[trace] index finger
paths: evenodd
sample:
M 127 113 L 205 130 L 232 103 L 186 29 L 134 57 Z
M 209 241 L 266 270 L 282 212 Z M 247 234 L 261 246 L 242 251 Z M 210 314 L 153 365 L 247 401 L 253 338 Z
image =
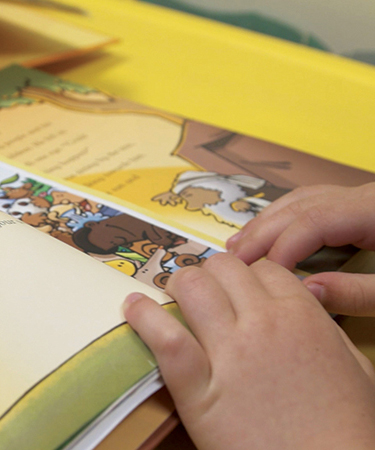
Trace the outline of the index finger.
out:
M 334 247 L 339 247 L 348 244 L 352 244 L 360 248 L 365 248 L 371 250 L 374 244 L 371 230 L 373 222 L 369 217 L 368 212 L 360 206 L 353 203 L 346 204 L 342 203 L 333 204 L 329 203 L 320 205 L 316 205 L 302 213 L 285 228 L 276 238 L 271 245 L 267 255 L 267 258 L 280 264 L 289 269 L 293 269 L 295 265 L 325 246 Z
M 366 220 L 358 198 L 358 192 L 351 188 L 346 188 L 335 186 L 318 186 L 313 189 L 297 190 L 289 195 L 269 207 L 271 212 L 267 214 L 267 209 L 255 219 L 247 224 L 240 233 L 229 241 L 229 251 L 249 265 L 266 254 L 271 259 L 289 268 L 293 268 L 296 262 L 299 262 L 312 254 L 324 245 L 338 246 L 348 244 L 354 244 L 358 239 L 354 232 L 350 235 L 350 230 L 344 227 L 347 221 L 357 221 L 357 233 L 360 228 L 365 229 Z M 308 196 L 308 192 L 317 192 L 316 195 Z

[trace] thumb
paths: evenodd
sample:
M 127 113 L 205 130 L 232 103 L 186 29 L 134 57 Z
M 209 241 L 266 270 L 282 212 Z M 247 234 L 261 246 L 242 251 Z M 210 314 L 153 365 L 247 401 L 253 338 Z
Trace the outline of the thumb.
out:
M 375 316 L 375 275 L 371 274 L 352 274 L 340 272 L 327 272 L 309 276 L 302 281 L 310 291 L 322 304 L 329 312 L 348 315 L 359 316 Z

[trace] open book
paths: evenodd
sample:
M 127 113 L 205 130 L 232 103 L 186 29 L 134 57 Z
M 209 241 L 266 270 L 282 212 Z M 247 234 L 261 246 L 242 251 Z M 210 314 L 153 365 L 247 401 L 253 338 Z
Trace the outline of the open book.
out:
M 222 247 L 225 241 L 271 202 L 296 187 L 327 183 L 354 186 L 375 180 L 375 174 L 340 164 L 273 143 L 176 116 L 144 106 L 34 70 L 13 66 L 0 71 L 0 154 L 52 177 L 56 176 L 125 201 L 144 212 L 147 216 L 159 218 L 168 223 Z M 311 264 L 300 269 L 312 271 Z M 317 270 L 325 270 L 319 262 Z M 336 267 L 344 261 L 338 259 Z
M 169 302 L 166 296 L 97 262 L 91 258 L 1 212 L 0 217 L 1 274 L 0 329 L 0 351 L 2 363 L 0 370 L 1 395 L 0 400 L 0 435 L 1 449 L 55 449 L 61 447 L 92 421 L 96 427 L 94 438 L 86 435 L 90 427 L 66 448 L 93 448 L 125 415 L 162 385 L 153 357 L 122 321 L 120 307 L 125 295 L 134 290 L 145 291 L 160 302 Z
M 52 181 L 1 161 L 0 166 L 0 270 L 1 276 L 0 299 L 0 355 L 2 363 L 0 369 L 0 442 L 2 448 L 35 450 L 65 448 L 84 449 L 92 448 L 132 410 L 162 385 L 156 363 L 151 353 L 124 322 L 120 307 L 126 295 L 135 291 L 144 292 L 163 305 L 172 302 L 163 292 L 164 284 L 172 272 L 187 264 L 200 264 L 215 250 L 202 241 L 197 241 L 121 205 L 76 189 L 73 185 Z M 84 250 L 78 246 L 90 243 L 90 232 L 99 237 L 97 253 Z M 171 303 L 167 307 L 172 314 L 179 315 L 176 305 Z M 108 243 L 117 249 L 102 249 Z
M 0 156 L 0 212 L 1 277 L 0 298 L 0 359 L 8 362 L 0 366 L 0 387 L 6 393 L 1 402 L 0 441 L 8 449 L 24 449 L 91 448 L 136 405 L 161 385 L 154 358 L 123 321 L 120 310 L 124 298 L 131 291 L 144 291 L 179 317 L 178 308 L 162 292 L 172 272 L 186 265 L 200 265 L 212 254 L 223 249 L 224 241 L 271 202 L 297 186 L 321 183 L 356 185 L 375 180 L 375 175 L 274 144 L 161 112 L 33 70 L 12 66 L 0 72 Z M 352 249 L 346 249 L 343 257 L 352 257 Z M 335 262 L 338 268 L 344 262 L 341 257 Z M 326 270 L 319 260 L 319 270 Z

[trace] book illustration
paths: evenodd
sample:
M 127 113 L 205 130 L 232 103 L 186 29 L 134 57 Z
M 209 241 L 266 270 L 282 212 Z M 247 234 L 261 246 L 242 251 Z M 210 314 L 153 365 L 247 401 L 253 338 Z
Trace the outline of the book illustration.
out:
M 212 241 L 222 246 L 225 241 L 270 202 L 297 186 L 327 183 L 352 186 L 375 180 L 374 174 L 310 155 L 276 144 L 179 117 L 130 102 L 84 86 L 79 85 L 33 70 L 12 66 L 0 72 L 0 120 L 4 127 L 0 137 L 0 151 L 2 155 L 52 176 L 57 176 L 125 200 L 169 222 L 177 223 L 179 228 L 189 227 L 199 237 L 211 236 Z
M 123 319 L 120 308 L 126 294 L 135 290 L 143 292 L 163 304 L 172 301 L 163 292 L 156 290 L 99 263 L 92 258 L 0 211 L 0 245 L 3 253 L 0 261 L 1 285 L 0 320 L 0 352 L 3 363 L 0 368 L 0 378 L 2 389 L 0 400 L 0 447 L 8 449 L 39 450 L 58 448 L 125 394 L 126 403 L 128 390 L 146 382 L 156 369 L 156 363 L 152 355 Z M 165 307 L 178 316 L 176 305 L 170 304 Z M 136 400 L 129 399 L 133 408 L 138 404 Z M 154 386 L 160 388 L 160 382 Z
M 200 211 L 206 216 L 210 216 L 222 225 L 236 228 L 240 228 L 274 199 L 286 192 L 287 190 L 271 186 L 265 179 L 257 179 L 253 176 L 244 174 L 230 177 L 226 175 L 217 174 L 213 178 L 211 173 L 205 176 L 205 170 L 197 173 L 194 185 L 187 185 L 186 175 L 177 173 L 178 180 L 172 190 L 174 194 L 163 193 L 154 195 L 150 198 L 139 200 L 157 202 L 161 205 L 169 204 L 175 206 L 183 202 L 186 211 Z M 126 102 L 99 92 L 61 80 L 54 80 L 53 86 L 47 87 L 49 79 L 45 80 L 45 76 L 34 85 L 35 81 L 28 76 L 22 80 L 22 85 L 18 87 L 17 95 L 9 96 L 2 103 L 3 108 L 27 104 L 31 106 L 37 102 L 50 102 L 64 109 L 70 109 L 97 114 L 105 112 L 112 113 L 131 115 L 139 128 L 138 134 L 149 127 L 150 121 L 159 120 L 159 124 L 154 131 L 158 137 L 162 138 L 163 147 L 158 153 L 163 152 L 169 165 L 175 164 L 174 160 L 180 160 L 179 155 L 180 150 L 188 152 L 192 144 L 190 138 L 184 136 L 185 131 L 192 128 L 192 124 L 188 121 L 164 116 L 156 112 L 146 113 L 139 106 L 137 111 L 132 111 Z M 157 149 L 152 147 L 143 149 L 144 142 L 133 142 L 125 147 L 120 148 L 122 153 L 132 147 L 142 147 L 142 151 L 150 153 L 146 159 L 153 156 L 150 151 L 157 153 Z M 60 166 L 55 164 L 51 167 L 41 167 L 47 173 L 59 173 Z M 131 184 L 141 178 L 138 172 L 128 178 Z M 206 127 L 203 131 L 201 139 L 206 138 L 211 132 L 211 127 Z M 29 154 L 30 148 L 16 150 L 16 156 L 20 154 Z M 132 163 L 145 158 L 145 154 L 135 154 Z M 102 166 L 108 159 L 108 155 L 98 159 Z M 264 190 L 273 190 L 274 194 L 266 198 Z M 190 168 L 197 170 L 198 164 L 192 165 L 183 158 Z M 41 155 L 37 157 L 38 162 L 47 159 L 45 155 Z M 46 141 L 53 141 L 57 136 L 48 136 Z M 97 188 L 98 179 L 89 185 Z M 87 166 L 83 169 L 76 170 L 75 175 L 86 170 Z M 76 141 L 84 141 L 85 137 L 76 137 Z M 54 156 L 62 152 L 57 149 L 53 152 Z M 88 165 L 92 167 L 99 165 L 92 162 Z M 39 146 L 42 141 L 34 142 L 34 145 Z M 233 197 L 233 201 L 227 202 L 228 197 Z M 188 177 L 193 171 L 185 171 Z M 57 135 L 65 135 L 60 130 Z M 117 151 L 108 153 L 113 156 Z M 62 143 L 62 147 L 67 147 L 66 143 Z M 29 160 L 24 162 L 31 164 Z M 128 165 L 122 162 L 122 166 Z M 102 177 L 108 178 L 106 174 Z
M 169 191 L 157 195 L 151 199 L 157 201 L 163 206 L 169 205 L 174 207 L 183 203 L 186 210 L 191 211 L 200 211 L 205 215 L 212 215 L 218 222 L 233 227 L 240 228 L 253 218 L 273 201 L 290 191 L 275 186 L 263 179 L 245 175 L 223 175 L 212 172 L 187 171 L 178 175 Z
M 164 289 L 170 275 L 179 268 L 188 265 L 200 265 L 215 251 L 206 245 L 199 243 L 109 206 L 89 198 L 85 198 L 70 191 L 21 174 L 7 165 L 0 165 L 0 210 L 73 247 L 88 254 L 99 261 L 151 286 Z

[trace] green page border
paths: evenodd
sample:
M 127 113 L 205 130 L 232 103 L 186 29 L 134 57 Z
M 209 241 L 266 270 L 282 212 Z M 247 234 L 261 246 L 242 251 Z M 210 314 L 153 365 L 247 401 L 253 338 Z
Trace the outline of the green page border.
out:
M 0 436 L 1 448 L 9 450 L 47 450 L 56 449 L 60 447 L 100 414 L 106 408 L 141 379 L 157 367 L 156 361 L 151 353 L 128 324 L 123 324 L 109 332 L 78 353 L 26 393 L 0 420 Z M 163 307 L 182 322 L 182 317 L 176 304 L 172 303 Z

